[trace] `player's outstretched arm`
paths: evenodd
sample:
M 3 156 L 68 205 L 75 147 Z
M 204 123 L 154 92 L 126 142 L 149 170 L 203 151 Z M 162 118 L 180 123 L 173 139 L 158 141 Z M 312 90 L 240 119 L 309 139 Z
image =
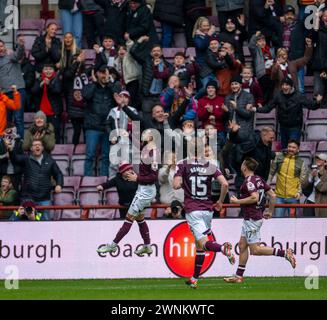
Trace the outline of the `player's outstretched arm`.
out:
M 175 176 L 173 180 L 173 188 L 176 190 L 181 188 L 182 186 L 182 177 L 178 176 Z
M 271 189 L 266 193 L 269 198 L 269 207 L 268 212 L 264 214 L 264 218 L 266 219 L 270 219 L 273 216 L 274 208 L 276 201 L 276 196 L 275 192 Z
M 220 175 L 217 179 L 221 186 L 221 190 L 220 197 L 218 201 L 219 202 L 223 203 L 228 192 L 229 186 L 229 184 L 223 175 Z
M 238 199 L 237 197 L 233 196 L 230 198 L 230 202 L 233 204 L 247 205 L 254 204 L 258 203 L 259 199 L 259 194 L 257 192 L 253 192 L 249 197 L 242 199 Z

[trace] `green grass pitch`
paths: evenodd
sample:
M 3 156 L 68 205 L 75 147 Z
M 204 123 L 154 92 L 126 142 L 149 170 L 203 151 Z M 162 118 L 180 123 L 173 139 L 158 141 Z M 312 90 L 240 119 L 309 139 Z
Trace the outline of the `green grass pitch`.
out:
M 130 279 L 108 280 L 46 280 L 20 281 L 18 290 L 8 290 L 4 288 L 4 285 L 0 286 L 0 299 L 77 299 L 87 300 L 91 299 L 104 300 L 128 299 L 141 300 L 156 300 L 167 299 L 178 300 L 182 299 L 189 300 L 196 299 L 200 300 L 233 299 L 237 300 L 248 299 L 323 299 L 327 299 L 327 277 L 319 277 L 319 290 L 307 290 L 305 287 L 305 278 L 296 277 L 294 278 L 247 278 L 243 284 L 225 284 L 222 278 L 204 278 L 199 280 L 198 288 L 195 290 L 186 286 L 183 279 Z

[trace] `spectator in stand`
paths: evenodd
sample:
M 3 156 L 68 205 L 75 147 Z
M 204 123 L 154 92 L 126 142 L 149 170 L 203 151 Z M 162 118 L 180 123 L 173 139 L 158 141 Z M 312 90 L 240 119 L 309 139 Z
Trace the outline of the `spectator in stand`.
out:
M 235 120 L 240 126 L 239 133 L 245 136 L 249 136 L 253 133 L 254 129 L 255 102 L 253 96 L 249 93 L 242 89 L 242 78 L 239 74 L 238 76 L 234 76 L 231 80 L 231 89 L 232 93 L 225 98 L 225 104 L 229 109 L 229 120 Z
M 243 0 L 216 0 L 216 7 L 218 15 L 218 19 L 221 31 L 225 31 L 226 24 L 229 18 L 230 19 L 235 20 L 242 16 L 245 3 L 245 1 Z
M 18 110 L 21 106 L 21 101 L 20 94 L 17 90 L 15 86 L 12 86 L 13 98 L 14 99 L 10 99 L 7 95 L 0 91 L 0 135 L 1 137 L 4 133 L 7 126 L 7 114 L 8 110 Z
M 103 17 L 104 12 L 103 8 L 99 5 L 98 6 L 97 0 L 80 0 L 80 9 L 83 15 L 83 27 L 86 37 L 88 48 L 93 48 L 94 45 L 98 43 L 96 38 L 99 38 L 100 43 L 102 43 L 104 34 L 104 15 Z
M 100 5 L 104 10 L 104 16 L 105 20 L 104 29 L 104 34 L 112 36 L 117 42 L 117 44 L 124 44 L 124 35 L 126 27 L 126 20 L 128 8 L 128 0 L 96 0 L 96 3 Z
M 242 70 L 242 89 L 253 95 L 255 102 L 255 106 L 262 106 L 264 103 L 264 96 L 260 85 L 256 78 L 255 78 L 253 74 L 253 70 L 251 66 L 244 66 Z
M 241 172 L 240 167 L 245 158 L 251 157 L 256 160 L 259 164 L 255 172 L 256 174 L 260 176 L 266 181 L 268 180 L 270 170 L 271 162 L 275 158 L 275 154 L 272 150 L 272 143 L 275 139 L 275 133 L 273 129 L 269 127 L 264 127 L 261 131 L 257 130 L 246 136 L 239 133 L 240 126 L 236 122 L 232 121 L 229 125 L 230 132 L 229 139 L 230 144 L 224 150 L 224 158 L 226 155 L 230 158 L 226 162 L 231 164 L 236 173 L 235 183 L 236 189 L 239 192 L 241 186 L 244 181 L 244 177 Z
M 72 141 L 75 146 L 80 143 L 80 136 L 83 129 L 84 115 L 85 106 L 86 104 L 82 96 L 82 88 L 89 83 L 87 72 L 85 65 L 85 53 L 79 49 L 71 33 L 66 33 L 64 39 L 64 46 L 62 52 L 62 57 L 60 61 L 60 65 L 62 77 L 62 82 L 64 85 L 62 87 L 67 109 L 68 115 L 73 127 L 73 136 Z
M 17 133 L 17 130 L 14 124 L 8 123 L 7 127 L 3 135 L 0 139 L 0 175 L 1 177 L 5 176 L 9 176 L 15 190 L 20 191 L 21 189 L 21 182 L 23 170 L 22 166 L 16 164 L 11 162 L 8 151 L 11 147 L 15 153 L 20 155 L 24 154 L 23 148 L 23 144 L 22 140 Z
M 175 216 L 179 216 L 180 212 L 175 213 L 173 209 L 177 200 L 180 204 L 184 202 L 184 189 L 175 190 L 173 187 L 173 179 L 176 172 L 176 155 L 172 152 L 165 152 L 164 159 L 165 157 L 164 165 L 159 169 L 158 178 L 160 186 L 160 202 L 164 204 L 169 204 L 165 211 L 165 215 L 167 216 L 171 215 Z M 176 211 L 181 211 L 180 209 Z
M 307 168 L 304 161 L 300 158 L 299 154 L 300 142 L 293 140 L 289 140 L 286 151 L 277 154 L 274 161 L 272 162 L 268 181 L 269 184 L 277 173 L 276 188 L 276 196 L 277 194 L 276 204 L 298 204 L 301 197 L 302 191 L 302 185 L 304 184 L 307 173 Z M 290 208 L 276 208 L 275 211 L 274 216 L 279 218 L 284 217 L 290 217 Z
M 45 34 L 36 38 L 33 45 L 31 52 L 32 55 L 35 59 L 35 67 L 37 72 L 41 73 L 44 65 L 50 65 L 48 64 L 54 65 L 60 61 L 61 53 L 61 43 L 60 39 L 56 37 L 57 29 L 58 29 L 57 24 L 51 23 L 47 26 Z
M 229 115 L 229 110 L 224 104 L 224 97 L 219 95 L 218 94 L 219 89 L 216 81 L 208 81 L 206 88 L 206 96 L 202 97 L 198 102 L 198 119 L 202 122 L 202 126 L 204 129 L 206 125 L 209 124 L 213 125 L 217 131 L 218 143 L 220 145 L 224 145 L 226 141 L 226 123 L 228 119 Z
M 127 180 L 130 174 L 135 174 L 134 170 L 132 165 L 126 162 L 122 162 L 119 166 L 118 173 L 111 179 L 101 185 L 97 186 L 97 191 L 102 192 L 105 190 L 116 187 L 118 194 L 119 199 L 118 201 L 119 205 L 126 207 L 119 209 L 120 215 L 120 219 L 125 219 L 127 212 L 128 214 L 128 209 L 131 204 L 137 190 L 138 186 L 138 182 L 134 181 Z
M 121 81 L 122 88 L 126 89 L 129 93 L 131 97 L 131 105 L 138 109 L 138 111 L 141 107 L 139 92 L 140 82 L 142 75 L 142 71 L 140 66 L 135 60 L 130 53 L 130 51 L 134 43 L 127 35 L 126 41 L 126 45 L 118 45 L 118 54 L 114 62 L 114 67 L 119 73 Z
M 94 45 L 93 48 L 96 52 L 95 69 L 98 69 L 100 66 L 105 65 L 109 67 L 113 67 L 114 66 L 114 62 L 117 55 L 117 50 L 115 46 L 115 41 L 112 36 L 104 36 L 102 43 L 102 47 L 101 47 L 97 44 Z
M 48 154 L 44 152 L 44 148 L 42 142 L 39 140 L 34 140 L 32 144 L 30 155 L 20 155 L 13 152 L 13 149 L 9 148 L 9 152 L 11 160 L 14 163 L 19 164 L 24 166 L 24 178 L 22 192 L 23 199 L 30 198 L 38 205 L 43 206 L 51 205 L 51 192 L 53 188 L 53 178 L 55 182 L 55 192 L 60 193 L 63 186 L 63 176 L 58 166 L 53 158 Z M 46 210 L 43 214 L 43 220 L 50 220 L 49 212 Z
M 307 204 L 327 204 L 327 153 L 320 153 L 315 156 L 315 165 L 313 165 L 305 180 L 303 187 L 303 194 L 307 188 L 307 198 L 305 202 Z M 327 217 L 327 208 L 304 208 L 303 212 L 304 216 L 317 217 Z
M 299 59 L 304 56 L 305 48 L 305 39 L 303 35 L 306 35 L 307 32 L 303 20 L 297 20 L 295 9 L 292 5 L 287 5 L 284 10 L 283 33 L 283 48 L 286 48 L 288 51 L 289 60 L 291 61 Z M 304 82 L 304 75 L 305 71 L 303 66 L 298 72 L 299 91 L 303 94 L 305 93 Z
M 233 44 L 226 42 L 224 42 L 218 54 L 226 63 L 224 68 L 221 68 L 216 71 L 216 76 L 218 81 L 220 85 L 219 94 L 223 96 L 227 96 L 230 92 L 230 82 L 233 77 L 239 75 L 242 70 L 242 66 L 241 62 L 235 55 L 235 50 Z
M 19 207 L 17 211 L 16 209 L 10 219 L 12 221 L 40 221 L 45 220 L 42 212 L 36 210 L 36 204 L 31 200 L 25 200 L 20 207 Z
M 147 6 L 145 0 L 137 0 L 131 1 L 129 0 L 129 9 L 127 15 L 126 30 L 127 36 L 125 33 L 125 36 L 130 38 L 135 42 L 142 37 L 146 36 L 147 40 L 145 44 L 141 47 L 139 49 L 138 55 L 143 57 L 143 59 L 146 59 L 153 46 L 159 43 L 159 41 L 154 24 L 152 15 L 150 10 Z
M 174 28 L 176 27 L 181 28 L 184 24 L 184 0 L 156 0 L 154 8 L 153 15 L 154 19 L 161 22 L 162 33 L 161 44 L 162 48 L 168 48 L 172 47 Z
M 212 26 L 210 22 L 207 17 L 201 17 L 199 18 L 198 18 L 194 26 L 193 33 L 194 34 L 192 34 L 196 52 L 196 63 L 201 66 L 204 64 L 206 55 L 210 42 L 211 37 L 216 33 L 216 28 L 213 24 Z
M 102 158 L 100 172 L 100 176 L 108 176 L 109 162 L 109 136 L 106 127 L 107 117 L 111 109 L 115 106 L 114 96 L 114 85 L 109 78 L 110 76 L 109 71 L 107 66 L 103 65 L 96 73 L 92 72 L 92 78 L 93 82 L 83 87 L 82 95 L 87 104 L 85 111 L 85 115 L 84 126 L 86 142 L 86 159 L 84 169 L 85 176 L 94 176 L 94 165 L 97 148 L 99 145 L 101 148 L 101 152 Z
M 112 146 L 113 146 L 110 150 L 110 161 L 109 176 L 113 176 L 117 172 L 118 166 L 121 161 L 130 162 L 130 142 L 132 139 L 132 122 L 125 112 L 123 112 L 123 108 L 126 107 L 132 112 L 137 115 L 137 111 L 134 107 L 130 106 L 131 97 L 128 91 L 121 91 L 119 94 L 115 93 L 114 97 L 117 104 L 117 107 L 111 109 L 108 116 L 107 121 L 107 127 L 109 136 L 109 140 Z
M 4 1 L 0 1 L 0 36 L 6 35 L 8 34 L 8 30 L 5 25 L 6 14 L 5 13 L 5 9 L 7 5 L 7 0 L 2 0 Z
M 316 21 L 312 35 L 313 35 L 313 40 L 315 47 L 313 57 L 312 69 L 314 72 L 314 93 L 315 95 L 319 94 L 323 96 L 327 93 L 325 83 L 327 67 L 327 7 L 323 7 L 325 8 L 321 10 L 316 13 Z
M 181 106 L 186 99 L 186 94 L 185 87 L 182 87 L 178 76 L 173 75 L 169 79 L 168 83 L 168 87 L 163 90 L 160 97 L 161 104 L 165 112 L 171 115 L 175 114 L 176 112 Z M 195 104 L 193 100 L 191 100 L 190 104 L 184 116 L 184 120 L 186 118 L 190 120 L 194 120 L 196 116 L 196 108 Z
M 80 10 L 81 1 L 77 0 L 59 0 L 58 5 L 62 25 L 64 34 L 71 33 L 76 40 L 76 44 L 80 49 L 82 46 L 83 21 L 83 16 Z
M 306 37 L 306 43 L 307 45 L 305 51 L 304 57 L 291 61 L 289 61 L 288 51 L 283 48 L 278 49 L 277 54 L 277 59 L 275 63 L 272 68 L 271 79 L 275 81 L 275 92 L 281 89 L 281 81 L 286 77 L 291 78 L 294 84 L 297 91 L 299 87 L 298 82 L 298 74 L 299 70 L 305 66 L 311 59 L 313 51 L 312 40 Z
M 14 52 L 10 52 L 6 47 L 5 43 L 0 39 L 0 92 L 4 92 L 11 99 L 15 99 L 16 92 L 18 89 L 20 100 L 19 107 L 16 102 L 17 109 L 12 109 L 7 111 L 7 120 L 10 122 L 14 122 L 17 128 L 19 134 L 23 139 L 24 135 L 24 109 L 23 109 L 25 101 L 25 85 L 20 63 L 24 55 L 25 49 L 24 44 L 25 42 L 23 37 L 19 36 L 17 39 L 17 50 Z M 0 133 L 2 135 L 2 129 Z
M 274 82 L 271 78 L 272 67 L 274 63 L 275 53 L 274 49 L 269 46 L 266 41 L 265 36 L 260 32 L 258 32 L 250 38 L 249 47 L 253 61 L 254 68 L 256 77 L 259 83 L 264 94 L 264 102 L 267 103 L 270 101 L 273 95 L 274 86 Z
M 141 85 L 142 105 L 142 109 L 143 115 L 145 119 L 150 120 L 153 106 L 160 104 L 160 95 L 165 86 L 168 79 L 172 71 L 171 72 L 172 66 L 164 59 L 162 49 L 159 45 L 155 45 L 151 50 L 150 54 L 144 59 L 141 48 L 142 48 L 143 44 L 150 39 L 146 36 L 139 38 L 130 50 L 131 54 L 136 61 L 142 65 L 142 80 Z
M 284 19 L 282 9 L 280 4 L 278 0 L 250 0 L 249 7 L 249 27 L 248 27 L 250 35 L 252 35 L 259 31 L 265 36 L 268 44 L 278 48 L 282 47 L 282 34 L 283 30 L 281 21 L 285 20 Z
M 194 25 L 195 25 L 198 18 L 206 16 L 208 14 L 207 12 L 206 1 L 204 0 L 186 0 L 188 1 L 184 1 L 185 25 L 185 32 L 187 44 L 188 47 L 194 47 L 193 37 L 193 33 Z
M 56 139 L 56 143 L 61 144 L 61 115 L 63 111 L 62 98 L 61 99 L 62 87 L 62 82 L 60 78 L 61 77 L 60 73 L 55 71 L 55 67 L 51 65 L 44 64 L 42 71 L 39 78 L 37 78 L 34 86 L 32 89 L 32 93 L 36 96 L 37 104 L 37 109 L 43 111 L 47 118 L 47 122 L 52 124 L 54 128 L 55 132 Z
M 177 52 L 174 57 L 173 68 L 173 75 L 178 76 L 179 79 L 181 84 L 181 87 L 186 87 L 191 81 L 193 76 L 197 75 L 199 68 L 195 61 L 194 57 L 190 56 L 189 62 L 186 62 L 186 57 L 184 53 L 182 52 Z
M 303 123 L 303 109 L 307 108 L 311 110 L 315 110 L 319 108 L 322 100 L 322 96 L 318 95 L 314 102 L 308 100 L 305 95 L 303 95 L 297 91 L 291 78 L 285 77 L 282 82 L 281 89 L 268 104 L 261 108 L 256 109 L 258 113 L 269 113 L 272 109 L 276 108 L 277 119 L 280 129 L 282 147 L 286 148 L 290 139 L 300 141 Z
M 34 119 L 34 123 L 28 129 L 24 138 L 23 147 L 23 151 L 29 151 L 31 148 L 34 140 L 40 140 L 43 146 L 46 153 L 51 154 L 51 153 L 55 146 L 56 141 L 55 138 L 55 134 L 53 125 L 51 123 L 47 123 L 47 117 L 43 111 L 38 111 L 35 115 Z
M 303 22 L 308 14 L 309 13 L 305 13 L 306 7 L 311 5 L 315 5 L 317 1 L 315 0 L 297 0 L 297 2 L 299 10 L 299 20 Z M 322 0 L 324 1 L 326 0 Z
M 22 60 L 20 61 L 22 74 L 25 84 L 25 103 L 23 107 L 23 112 L 31 112 L 35 111 L 35 107 L 33 97 L 31 91 L 35 83 L 36 76 L 35 75 L 35 65 L 31 63 L 24 50 L 24 54 Z
M 1 178 L 0 200 L 0 206 L 16 206 L 19 202 L 19 196 L 17 192 L 14 188 L 11 179 L 11 177 L 6 175 Z M 0 211 L 0 220 L 4 219 L 7 220 L 11 217 L 12 213 L 12 211 Z
M 191 86 L 187 88 L 184 88 L 186 95 L 186 99 L 173 115 L 170 115 L 164 112 L 164 108 L 159 104 L 154 106 L 152 110 L 152 115 L 151 119 L 144 118 L 137 115 L 126 107 L 123 107 L 123 110 L 128 116 L 132 121 L 140 121 L 141 130 L 143 131 L 147 129 L 156 129 L 160 133 L 161 137 L 161 141 L 165 141 L 165 138 L 171 138 L 170 134 L 169 129 L 176 130 L 174 129 L 180 128 L 181 119 L 191 101 L 192 96 L 193 92 L 193 88 Z M 164 145 L 162 142 L 161 147 L 161 151 L 164 155 Z
M 224 26 L 224 31 L 219 34 L 219 38 L 220 42 L 224 43 L 227 42 L 235 45 L 235 55 L 243 64 L 244 62 L 243 44 L 248 38 L 248 34 L 246 30 L 245 19 L 245 17 L 242 13 L 241 15 L 237 17 L 237 19 L 233 18 L 235 19 L 229 17 L 226 21 L 225 28 Z

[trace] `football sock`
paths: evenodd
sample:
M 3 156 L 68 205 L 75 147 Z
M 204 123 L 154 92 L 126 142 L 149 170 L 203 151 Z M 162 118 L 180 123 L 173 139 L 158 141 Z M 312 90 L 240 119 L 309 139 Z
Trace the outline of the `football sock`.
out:
M 205 252 L 203 251 L 198 251 L 197 249 L 196 254 L 195 265 L 194 269 L 194 273 L 192 279 L 193 280 L 199 279 L 197 278 L 199 277 L 202 267 L 203 263 L 205 259 Z
M 145 246 L 150 245 L 150 235 L 148 226 L 145 220 L 143 219 L 142 221 L 138 221 L 139 230 L 142 237 L 144 241 L 144 244 Z
M 274 248 L 273 250 L 273 254 L 274 256 L 285 257 L 286 253 L 285 254 L 285 250 L 282 250 Z
M 222 245 L 219 244 L 214 241 L 207 241 L 204 245 L 204 250 L 209 251 L 217 252 L 221 252 L 222 251 L 221 248 L 222 250 Z
M 132 226 L 133 222 L 128 220 L 125 220 L 123 225 L 118 232 L 114 240 L 112 241 L 116 244 L 118 244 L 126 235 L 130 230 L 131 226 Z
M 239 265 L 237 271 L 236 270 L 236 275 L 239 277 L 243 277 L 244 271 L 245 273 L 245 267 L 247 266 L 243 265 Z

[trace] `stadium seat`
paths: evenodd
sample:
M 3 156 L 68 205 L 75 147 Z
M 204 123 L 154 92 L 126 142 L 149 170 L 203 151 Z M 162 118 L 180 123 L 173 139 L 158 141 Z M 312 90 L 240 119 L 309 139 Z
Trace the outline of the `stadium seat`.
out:
M 173 43 L 175 47 L 184 48 L 188 47 L 187 46 L 185 34 L 184 30 L 180 29 L 174 31 L 174 39 Z
M 52 157 L 56 162 L 61 171 L 64 176 L 69 176 L 70 174 L 70 159 L 68 155 L 52 155 Z
M 321 141 L 318 144 L 317 149 L 317 153 L 320 152 L 318 153 L 324 152 L 322 153 L 327 153 L 327 141 Z
M 82 155 L 86 153 L 86 144 L 79 144 L 75 147 L 74 152 L 75 155 L 79 155 L 83 154 Z
M 24 34 L 23 37 L 24 35 L 25 43 L 25 51 L 26 49 L 29 53 L 30 52 L 32 48 L 34 43 L 37 36 L 38 35 L 32 34 Z
M 85 154 L 83 155 L 78 155 L 74 154 L 72 157 L 71 162 L 71 175 L 82 176 L 84 176 L 84 170 L 85 156 L 86 158 Z
M 79 187 L 81 181 L 81 177 L 77 176 L 69 176 L 71 177 L 64 176 L 64 186 L 61 193 L 58 194 L 54 193 L 53 195 L 54 205 L 63 205 L 72 204 L 72 205 L 76 204 L 77 191 Z M 55 215 L 60 219 L 79 219 L 80 217 L 80 210 L 71 210 L 65 209 L 67 210 L 56 210 L 56 211 Z
M 301 142 L 300 149 L 300 153 L 299 151 L 300 156 L 305 162 L 309 167 L 312 163 L 313 156 L 315 152 L 316 148 L 316 142 L 312 142 L 306 141 L 308 142 Z
M 174 57 L 177 52 L 181 52 L 185 53 L 185 48 L 181 47 L 178 47 L 174 48 L 163 48 L 163 54 L 166 60 L 171 63 L 174 61 Z
M 115 188 L 111 188 L 111 189 L 105 191 L 103 199 L 104 199 L 104 204 L 109 204 L 118 205 L 119 199 L 117 190 Z M 108 219 L 114 219 L 118 217 L 119 217 L 119 209 L 106 209 L 105 217 Z M 100 215 L 104 215 L 101 213 L 100 211 Z
M 306 128 L 306 140 L 310 141 L 314 141 L 327 140 L 327 125 L 325 124 L 319 124 L 311 123 L 307 123 Z
M 67 155 L 71 160 L 73 153 L 74 149 L 74 145 L 72 144 L 56 144 L 54 149 L 51 154 L 54 155 Z
M 19 29 L 22 30 L 38 30 L 40 34 L 44 30 L 45 24 L 45 23 L 44 19 L 24 19 L 22 20 L 21 20 Z
M 187 57 L 190 57 L 191 56 L 195 58 L 196 56 L 196 54 L 195 47 L 187 47 L 185 53 Z

